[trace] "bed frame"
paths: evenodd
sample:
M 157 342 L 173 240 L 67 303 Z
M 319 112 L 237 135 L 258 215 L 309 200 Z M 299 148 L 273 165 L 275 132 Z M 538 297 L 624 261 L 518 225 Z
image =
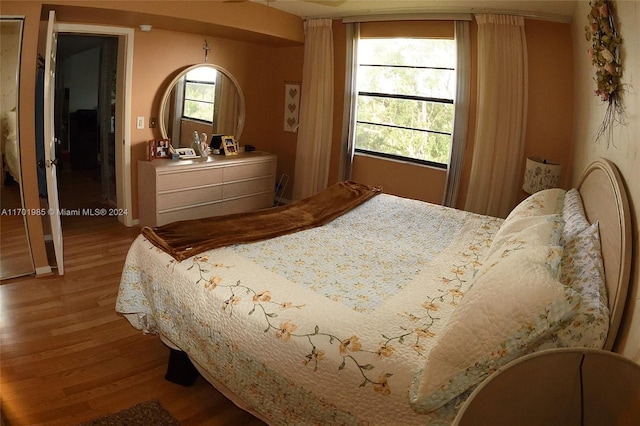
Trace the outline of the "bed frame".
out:
M 610 325 L 604 349 L 612 350 L 615 342 L 625 305 L 631 270 L 631 250 L 632 236 L 629 205 L 624 185 L 616 166 L 607 159 L 597 159 L 587 167 L 580 178 L 576 187 L 581 194 L 587 218 L 590 223 L 599 222 L 606 286 L 610 311 Z M 199 373 L 219 391 L 238 406 L 262 420 L 268 422 L 258 412 L 213 377 L 201 366 L 191 360 L 168 339 L 161 335 L 162 341 L 172 349 L 166 379 L 188 387 L 195 379 Z
M 605 273 L 605 278 L 610 314 L 610 322 L 608 334 L 604 346 L 604 350 L 613 350 L 624 310 L 630 278 L 632 249 L 632 233 L 629 204 L 624 185 L 617 167 L 607 159 L 599 158 L 592 162 L 583 173 L 576 186 L 581 195 L 587 218 L 590 223 L 599 222 L 599 227 Z

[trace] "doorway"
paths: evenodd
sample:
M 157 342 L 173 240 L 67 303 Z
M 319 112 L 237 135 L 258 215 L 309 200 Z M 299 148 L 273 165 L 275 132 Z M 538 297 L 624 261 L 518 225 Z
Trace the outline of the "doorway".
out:
M 55 133 L 58 140 L 57 144 L 59 201 L 61 211 L 70 213 L 61 216 L 63 222 L 75 221 L 80 216 L 98 217 L 92 215 L 103 210 L 114 211 L 117 206 L 115 140 L 115 131 L 118 124 L 115 112 L 116 94 L 118 37 L 109 36 L 73 34 L 60 34 L 58 40 L 56 70 L 55 111 Z M 103 220 L 118 220 L 114 215 L 107 215 Z
M 94 216 L 113 216 L 126 226 L 134 226 L 131 205 L 131 189 L 130 150 L 131 128 L 130 118 L 131 104 L 131 85 L 133 69 L 133 46 L 134 30 L 130 28 L 82 24 L 56 23 L 55 12 L 50 10 L 46 35 L 46 45 L 44 81 L 44 139 L 41 143 L 47 148 L 43 150 L 45 158 L 38 170 L 46 168 L 46 187 L 45 196 L 48 200 L 49 209 L 59 212 L 50 216 L 50 234 L 45 236 L 45 241 L 51 241 L 55 250 L 55 263 L 61 276 L 64 272 L 62 219 L 69 217 L 75 218 L 80 217 L 93 226 L 98 223 Z M 115 104 L 113 104 L 113 94 L 99 97 L 103 99 L 111 99 L 111 115 L 107 115 L 106 123 L 111 117 L 111 123 L 102 125 L 102 132 L 113 133 L 115 152 L 115 190 L 116 208 L 110 210 L 103 208 L 69 209 L 65 207 L 60 208 L 60 201 L 58 191 L 58 161 L 64 162 L 67 155 L 68 164 L 71 164 L 71 148 L 63 155 L 64 145 L 58 143 L 55 126 L 62 126 L 61 120 L 55 114 L 56 92 L 64 92 L 64 85 L 56 83 L 55 68 L 58 53 L 57 40 L 63 33 L 84 36 L 99 36 L 117 39 L 117 55 L 115 76 Z M 108 165 L 108 153 L 102 152 L 95 157 L 104 165 Z M 58 111 L 64 112 L 65 94 L 56 97 L 59 99 Z M 70 181 L 75 184 L 91 182 L 81 177 Z M 87 193 L 86 189 L 81 191 L 74 189 L 70 190 L 71 195 Z M 109 184 L 110 180 L 104 180 L 100 174 L 100 186 Z M 110 198 L 101 196 L 100 202 L 109 202 Z M 83 157 L 90 159 L 94 157 L 90 154 Z M 68 129 L 73 127 L 69 118 Z M 113 86 L 105 85 L 109 90 L 113 90 Z M 69 236 L 67 227 L 64 236 Z M 69 135 L 69 147 L 71 147 L 71 139 Z M 97 215 L 96 211 L 105 212 Z M 102 111 L 109 110 L 103 106 Z M 105 177 L 111 175 L 106 171 Z M 109 190 L 100 193 L 108 194 Z M 106 213 L 114 210 L 114 214 Z

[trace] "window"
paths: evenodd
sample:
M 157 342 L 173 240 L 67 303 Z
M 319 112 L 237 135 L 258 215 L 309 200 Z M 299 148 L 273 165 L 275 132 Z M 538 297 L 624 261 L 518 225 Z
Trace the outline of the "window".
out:
M 186 74 L 185 85 L 183 111 L 183 117 L 188 118 L 195 119 L 212 123 L 214 118 L 214 110 L 217 70 L 207 67 L 203 67 L 192 70 Z
M 356 152 L 409 161 L 445 168 L 449 160 L 454 122 L 454 99 L 456 91 L 456 41 L 449 39 L 371 38 L 363 38 L 358 43 L 357 94 L 357 113 L 355 131 L 355 148 Z

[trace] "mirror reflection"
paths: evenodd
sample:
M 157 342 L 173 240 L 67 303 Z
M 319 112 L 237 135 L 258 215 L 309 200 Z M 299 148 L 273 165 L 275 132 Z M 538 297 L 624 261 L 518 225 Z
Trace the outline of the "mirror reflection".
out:
M 21 175 L 19 127 L 18 123 L 19 111 L 18 105 L 19 93 L 19 74 L 23 20 L 0 18 L 0 38 L 2 42 L 2 59 L 0 63 L 1 84 L 0 89 L 0 163 L 2 167 L 0 178 L 0 208 L 2 212 L 0 226 L 2 230 L 0 234 L 0 279 L 6 279 L 30 274 L 34 272 L 30 247 L 28 239 L 26 216 L 24 209 Z
M 220 67 L 210 64 L 200 64 L 188 68 L 181 72 L 169 85 L 162 99 L 160 109 L 160 129 L 163 138 L 171 138 L 173 147 L 192 147 L 194 131 L 198 134 L 204 133 L 209 136 L 217 134 L 222 135 L 232 135 L 239 140 L 244 124 L 245 105 L 243 95 L 239 85 L 233 76 L 227 71 Z

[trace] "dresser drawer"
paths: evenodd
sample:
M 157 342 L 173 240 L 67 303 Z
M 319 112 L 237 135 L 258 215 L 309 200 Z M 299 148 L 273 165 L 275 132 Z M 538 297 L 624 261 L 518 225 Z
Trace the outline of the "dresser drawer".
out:
M 172 222 L 184 220 L 199 219 L 205 220 L 210 217 L 214 216 L 218 216 L 222 214 L 222 203 L 218 201 L 219 202 L 186 208 L 181 208 L 165 211 L 159 211 L 157 215 L 157 226 L 161 226 Z
M 222 183 L 223 179 L 223 167 L 205 167 L 207 168 L 181 170 L 179 171 L 165 171 L 158 173 L 157 182 L 157 187 L 163 190 L 167 190 L 182 189 L 194 187 L 199 187 L 213 184 Z
M 234 182 L 225 184 L 222 191 L 222 198 L 234 198 L 240 196 L 266 192 L 274 192 L 274 180 L 273 176 L 268 176 L 255 179 Z
M 223 199 L 222 198 L 223 190 L 222 184 L 216 184 L 207 186 L 192 188 L 178 190 L 160 191 L 157 198 L 157 207 L 160 211 L 172 208 L 190 206 Z
M 273 207 L 274 195 L 270 190 L 270 192 L 229 200 L 225 200 L 221 203 L 225 214 L 231 214 L 251 211 L 266 208 Z
M 276 161 L 269 161 L 267 162 L 260 162 L 247 164 L 235 165 L 224 168 L 224 183 L 235 181 L 259 177 L 271 176 L 275 177 L 276 169 Z

